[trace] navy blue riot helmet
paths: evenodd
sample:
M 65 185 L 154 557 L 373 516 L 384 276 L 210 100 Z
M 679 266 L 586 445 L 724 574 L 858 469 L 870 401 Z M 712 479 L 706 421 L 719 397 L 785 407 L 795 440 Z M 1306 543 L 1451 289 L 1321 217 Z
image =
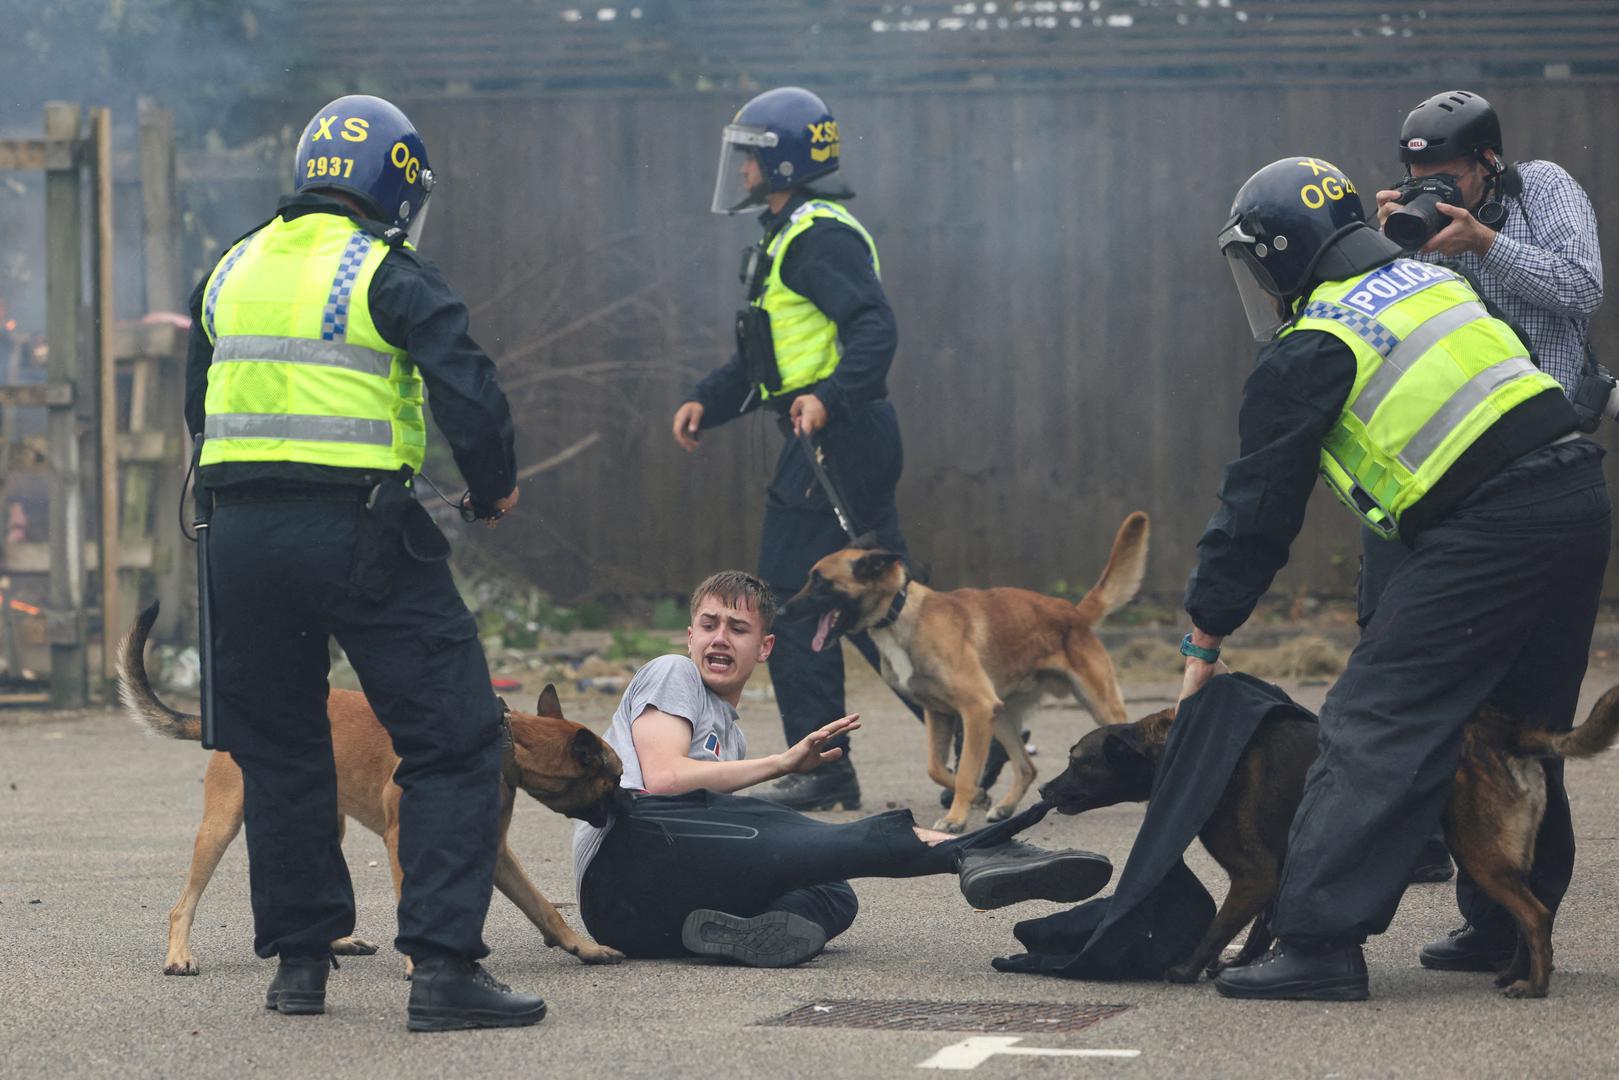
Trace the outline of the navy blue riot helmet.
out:
M 1267 341 L 1290 317 L 1293 303 L 1318 281 L 1336 279 L 1319 276 L 1318 265 L 1324 254 L 1348 234 L 1359 229 L 1370 231 L 1356 188 L 1335 165 L 1314 157 L 1286 157 L 1264 167 L 1243 183 L 1234 200 L 1229 218 L 1219 237 L 1219 245 L 1232 270 L 1256 341 Z
M 784 87 L 767 91 L 748 102 L 725 128 L 712 211 L 730 215 L 762 202 L 768 193 L 792 189 L 839 169 L 840 143 L 837 123 L 820 97 L 799 87 Z
M 337 190 L 359 198 L 370 217 L 406 230 L 412 242 L 419 238 L 434 180 L 423 141 L 404 112 L 383 99 L 367 95 L 348 95 L 330 102 L 311 119 L 300 138 L 295 161 L 295 190 Z

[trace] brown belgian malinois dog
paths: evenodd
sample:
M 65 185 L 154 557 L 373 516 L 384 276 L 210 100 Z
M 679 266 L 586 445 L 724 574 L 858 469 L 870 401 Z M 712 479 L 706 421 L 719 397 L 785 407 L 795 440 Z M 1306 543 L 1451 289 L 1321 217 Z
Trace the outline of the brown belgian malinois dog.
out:
M 1446 840 L 1457 861 L 1486 894 L 1512 914 L 1519 932 L 1516 954 L 1495 981 L 1508 997 L 1545 997 L 1552 968 L 1551 915 L 1527 885 L 1536 836 L 1546 807 L 1545 775 L 1539 758 L 1588 758 L 1608 748 L 1619 735 L 1619 689 L 1618 685 L 1602 695 L 1583 724 L 1566 734 L 1526 728 L 1515 718 L 1489 705 L 1482 708 L 1465 724 L 1460 758 L 1443 821 Z M 1263 724 L 1244 752 L 1214 812 L 1199 833 L 1199 840 L 1230 878 L 1230 888 L 1206 934 L 1186 960 L 1165 972 L 1168 981 L 1195 982 L 1203 971 L 1218 973 L 1222 949 L 1253 919 L 1253 928 L 1232 966 L 1249 963 L 1270 947 L 1271 935 L 1265 913 L 1278 889 L 1291 822 L 1302 798 L 1305 776 L 1319 749 L 1317 725 L 1300 720 L 1282 720 Z M 1090 731 L 1072 749 L 1067 770 L 1040 790 L 1042 796 L 1068 815 L 1122 802 L 1147 800 L 1175 715 L 1168 708 L 1129 725 Z
M 618 785 L 623 767 L 616 753 L 589 729 L 563 718 L 554 687 L 547 685 L 539 698 L 536 715 L 506 710 L 511 737 L 502 764 L 503 806 L 494 884 L 539 928 L 546 946 L 561 947 L 587 964 L 617 963 L 624 955 L 576 934 L 528 877 L 505 840 L 519 787 L 556 812 L 601 826 L 624 795 Z M 333 689 L 328 701 L 340 813 L 383 837 L 389 856 L 396 898 L 403 881 L 397 852 L 400 789 L 392 779 L 399 761 L 386 732 L 361 692 Z M 199 969 L 189 947 L 189 935 L 198 903 L 218 863 L 243 824 L 243 779 L 239 768 L 227 751 L 213 752 L 204 777 L 204 809 L 184 890 L 171 911 L 165 975 L 197 975 Z M 159 609 L 155 603 L 142 612 L 118 646 L 118 691 L 128 716 L 154 733 L 178 739 L 201 741 L 200 717 L 170 709 L 152 690 L 144 666 L 144 646 Z M 333 954 L 370 955 L 377 947 L 353 936 L 332 942 Z
M 788 602 L 783 614 L 820 618 L 811 647 L 820 652 L 843 634 L 868 631 L 881 656 L 882 675 L 891 687 L 923 706 L 929 739 L 929 777 L 954 793 L 952 806 L 933 827 L 952 833 L 963 833 L 992 736 L 1004 747 L 1016 774 L 1004 799 L 987 814 L 992 822 L 1012 814 L 1037 774 L 1021 736 L 1021 715 L 1047 693 L 1072 693 L 1102 726 L 1128 722 L 1112 662 L 1092 630 L 1108 615 L 1134 598 L 1144 574 L 1149 534 L 1148 516 L 1139 510 L 1127 516 L 1117 532 L 1108 563 L 1096 583 L 1077 604 L 1032 591 L 1013 588 L 934 590 L 910 578 L 901 554 L 874 547 L 865 538 L 816 562 L 804 588 Z M 963 731 L 962 749 L 954 775 L 946 764 L 958 717 Z

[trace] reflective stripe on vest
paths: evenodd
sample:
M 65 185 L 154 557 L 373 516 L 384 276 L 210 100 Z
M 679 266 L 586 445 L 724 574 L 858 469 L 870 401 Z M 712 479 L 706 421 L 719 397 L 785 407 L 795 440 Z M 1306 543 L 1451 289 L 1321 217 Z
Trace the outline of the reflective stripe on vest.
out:
M 807 298 L 787 287 L 780 274 L 790 244 L 818 220 L 829 219 L 849 227 L 862 237 L 870 251 L 873 269 L 880 277 L 880 264 L 874 240 L 854 216 L 837 202 L 816 199 L 802 204 L 766 247 L 771 263 L 765 287 L 754 304 L 768 312 L 777 368 L 782 384 L 774 391 L 762 385 L 758 389 L 762 398 L 785 395 L 825 379 L 835 370 L 842 356 L 835 323 Z
M 234 247 L 221 262 L 205 288 L 204 328 L 215 343 L 209 370 L 202 463 L 287 461 L 366 469 L 420 468 L 426 443 L 422 382 L 406 353 L 380 337 L 368 308 L 368 286 L 389 248 L 346 218 L 328 214 L 307 214 L 289 221 L 278 218 Z
M 1327 283 L 1311 295 L 1291 333 L 1300 329 L 1324 330 L 1344 341 L 1354 352 L 1357 367 L 1354 387 L 1337 422 L 1323 441 L 1320 469 L 1329 487 L 1374 530 L 1388 537 L 1397 536 L 1400 517 L 1425 496 L 1464 452 L 1499 419 L 1517 405 L 1557 384 L 1529 361 L 1524 345 L 1507 325 L 1491 317 L 1467 282 L 1444 268 L 1402 259 L 1348 281 Z

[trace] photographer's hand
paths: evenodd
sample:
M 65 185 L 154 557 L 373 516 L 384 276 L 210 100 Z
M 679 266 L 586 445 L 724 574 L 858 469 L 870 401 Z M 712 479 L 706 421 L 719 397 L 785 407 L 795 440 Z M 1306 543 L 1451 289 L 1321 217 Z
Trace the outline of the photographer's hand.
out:
M 1380 231 L 1388 217 L 1398 205 L 1397 200 L 1400 192 L 1393 189 L 1378 190 L 1375 194 L 1377 206 L 1377 225 Z
M 1447 226 L 1435 234 L 1420 251 L 1454 257 L 1471 251 L 1482 259 L 1491 247 L 1497 234 L 1479 221 L 1469 210 L 1446 203 L 1438 203 L 1437 209 L 1452 220 Z

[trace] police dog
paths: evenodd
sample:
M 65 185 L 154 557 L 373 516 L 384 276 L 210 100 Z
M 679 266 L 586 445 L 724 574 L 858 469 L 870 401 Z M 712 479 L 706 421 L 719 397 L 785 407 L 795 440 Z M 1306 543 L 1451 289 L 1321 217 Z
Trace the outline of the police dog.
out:
M 1610 747 L 1619 735 L 1619 685 L 1603 694 L 1582 725 L 1565 734 L 1525 728 L 1517 719 L 1494 707 L 1484 705 L 1464 726 L 1461 755 L 1444 817 L 1445 837 L 1457 861 L 1483 891 L 1512 914 L 1520 933 L 1514 956 L 1495 981 L 1508 997 L 1545 997 L 1552 968 L 1551 915 L 1527 886 L 1535 840 L 1547 804 L 1542 758 L 1588 758 Z M 1318 751 L 1317 725 L 1296 719 L 1264 723 L 1244 752 L 1220 800 L 1198 838 L 1230 878 L 1230 888 L 1206 934 L 1186 960 L 1165 972 L 1171 982 L 1196 982 L 1201 972 L 1218 973 L 1222 949 L 1253 919 L 1253 928 L 1231 966 L 1255 960 L 1272 942 L 1265 913 L 1278 888 L 1291 822 L 1302 798 L 1305 776 Z M 1174 710 L 1163 710 L 1132 724 L 1091 731 L 1071 749 L 1067 771 L 1041 788 L 1041 796 L 1067 815 L 1122 802 L 1147 800 L 1174 718 Z
M 1093 631 L 1103 618 L 1135 597 L 1144 572 L 1149 531 L 1146 513 L 1130 513 L 1117 532 L 1108 563 L 1096 583 L 1077 604 L 1017 588 L 934 590 L 910 578 L 901 555 L 875 547 L 866 537 L 817 561 L 804 588 L 788 602 L 783 614 L 819 617 L 811 648 L 821 652 L 841 635 L 867 631 L 880 653 L 882 676 L 893 688 L 922 706 L 929 734 L 929 778 L 955 793 L 950 809 L 933 827 L 952 833 L 963 833 L 992 736 L 1004 747 L 1016 774 L 1006 795 L 987 815 L 992 822 L 1012 814 L 1037 773 L 1021 738 L 1021 715 L 1048 692 L 1073 694 L 1102 725 L 1124 724 L 1128 720 L 1111 661 Z M 946 765 L 958 718 L 964 735 L 955 774 Z
M 506 710 L 511 739 L 502 761 L 503 804 L 494 884 L 539 928 L 546 946 L 561 947 L 587 964 L 618 963 L 623 954 L 578 935 L 532 883 L 505 840 L 519 787 L 556 812 L 600 826 L 625 796 L 618 784 L 623 767 L 616 753 L 589 729 L 564 719 L 554 688 L 548 684 L 539 697 L 535 715 Z M 337 776 L 340 832 L 347 816 L 385 838 L 397 898 L 403 880 L 397 852 L 400 789 L 392 778 L 399 761 L 388 736 L 361 692 L 333 689 L 328 706 Z M 165 975 L 197 975 L 199 969 L 189 947 L 189 935 L 198 903 L 218 863 L 243 824 L 243 779 L 240 769 L 226 751 L 213 752 L 204 777 L 204 809 L 183 894 L 170 911 Z M 156 602 L 140 614 L 117 648 L 118 692 L 128 716 L 155 734 L 200 742 L 200 717 L 170 709 L 152 690 L 144 666 L 144 646 L 159 609 Z M 333 954 L 371 955 L 378 947 L 349 936 L 332 942 Z

